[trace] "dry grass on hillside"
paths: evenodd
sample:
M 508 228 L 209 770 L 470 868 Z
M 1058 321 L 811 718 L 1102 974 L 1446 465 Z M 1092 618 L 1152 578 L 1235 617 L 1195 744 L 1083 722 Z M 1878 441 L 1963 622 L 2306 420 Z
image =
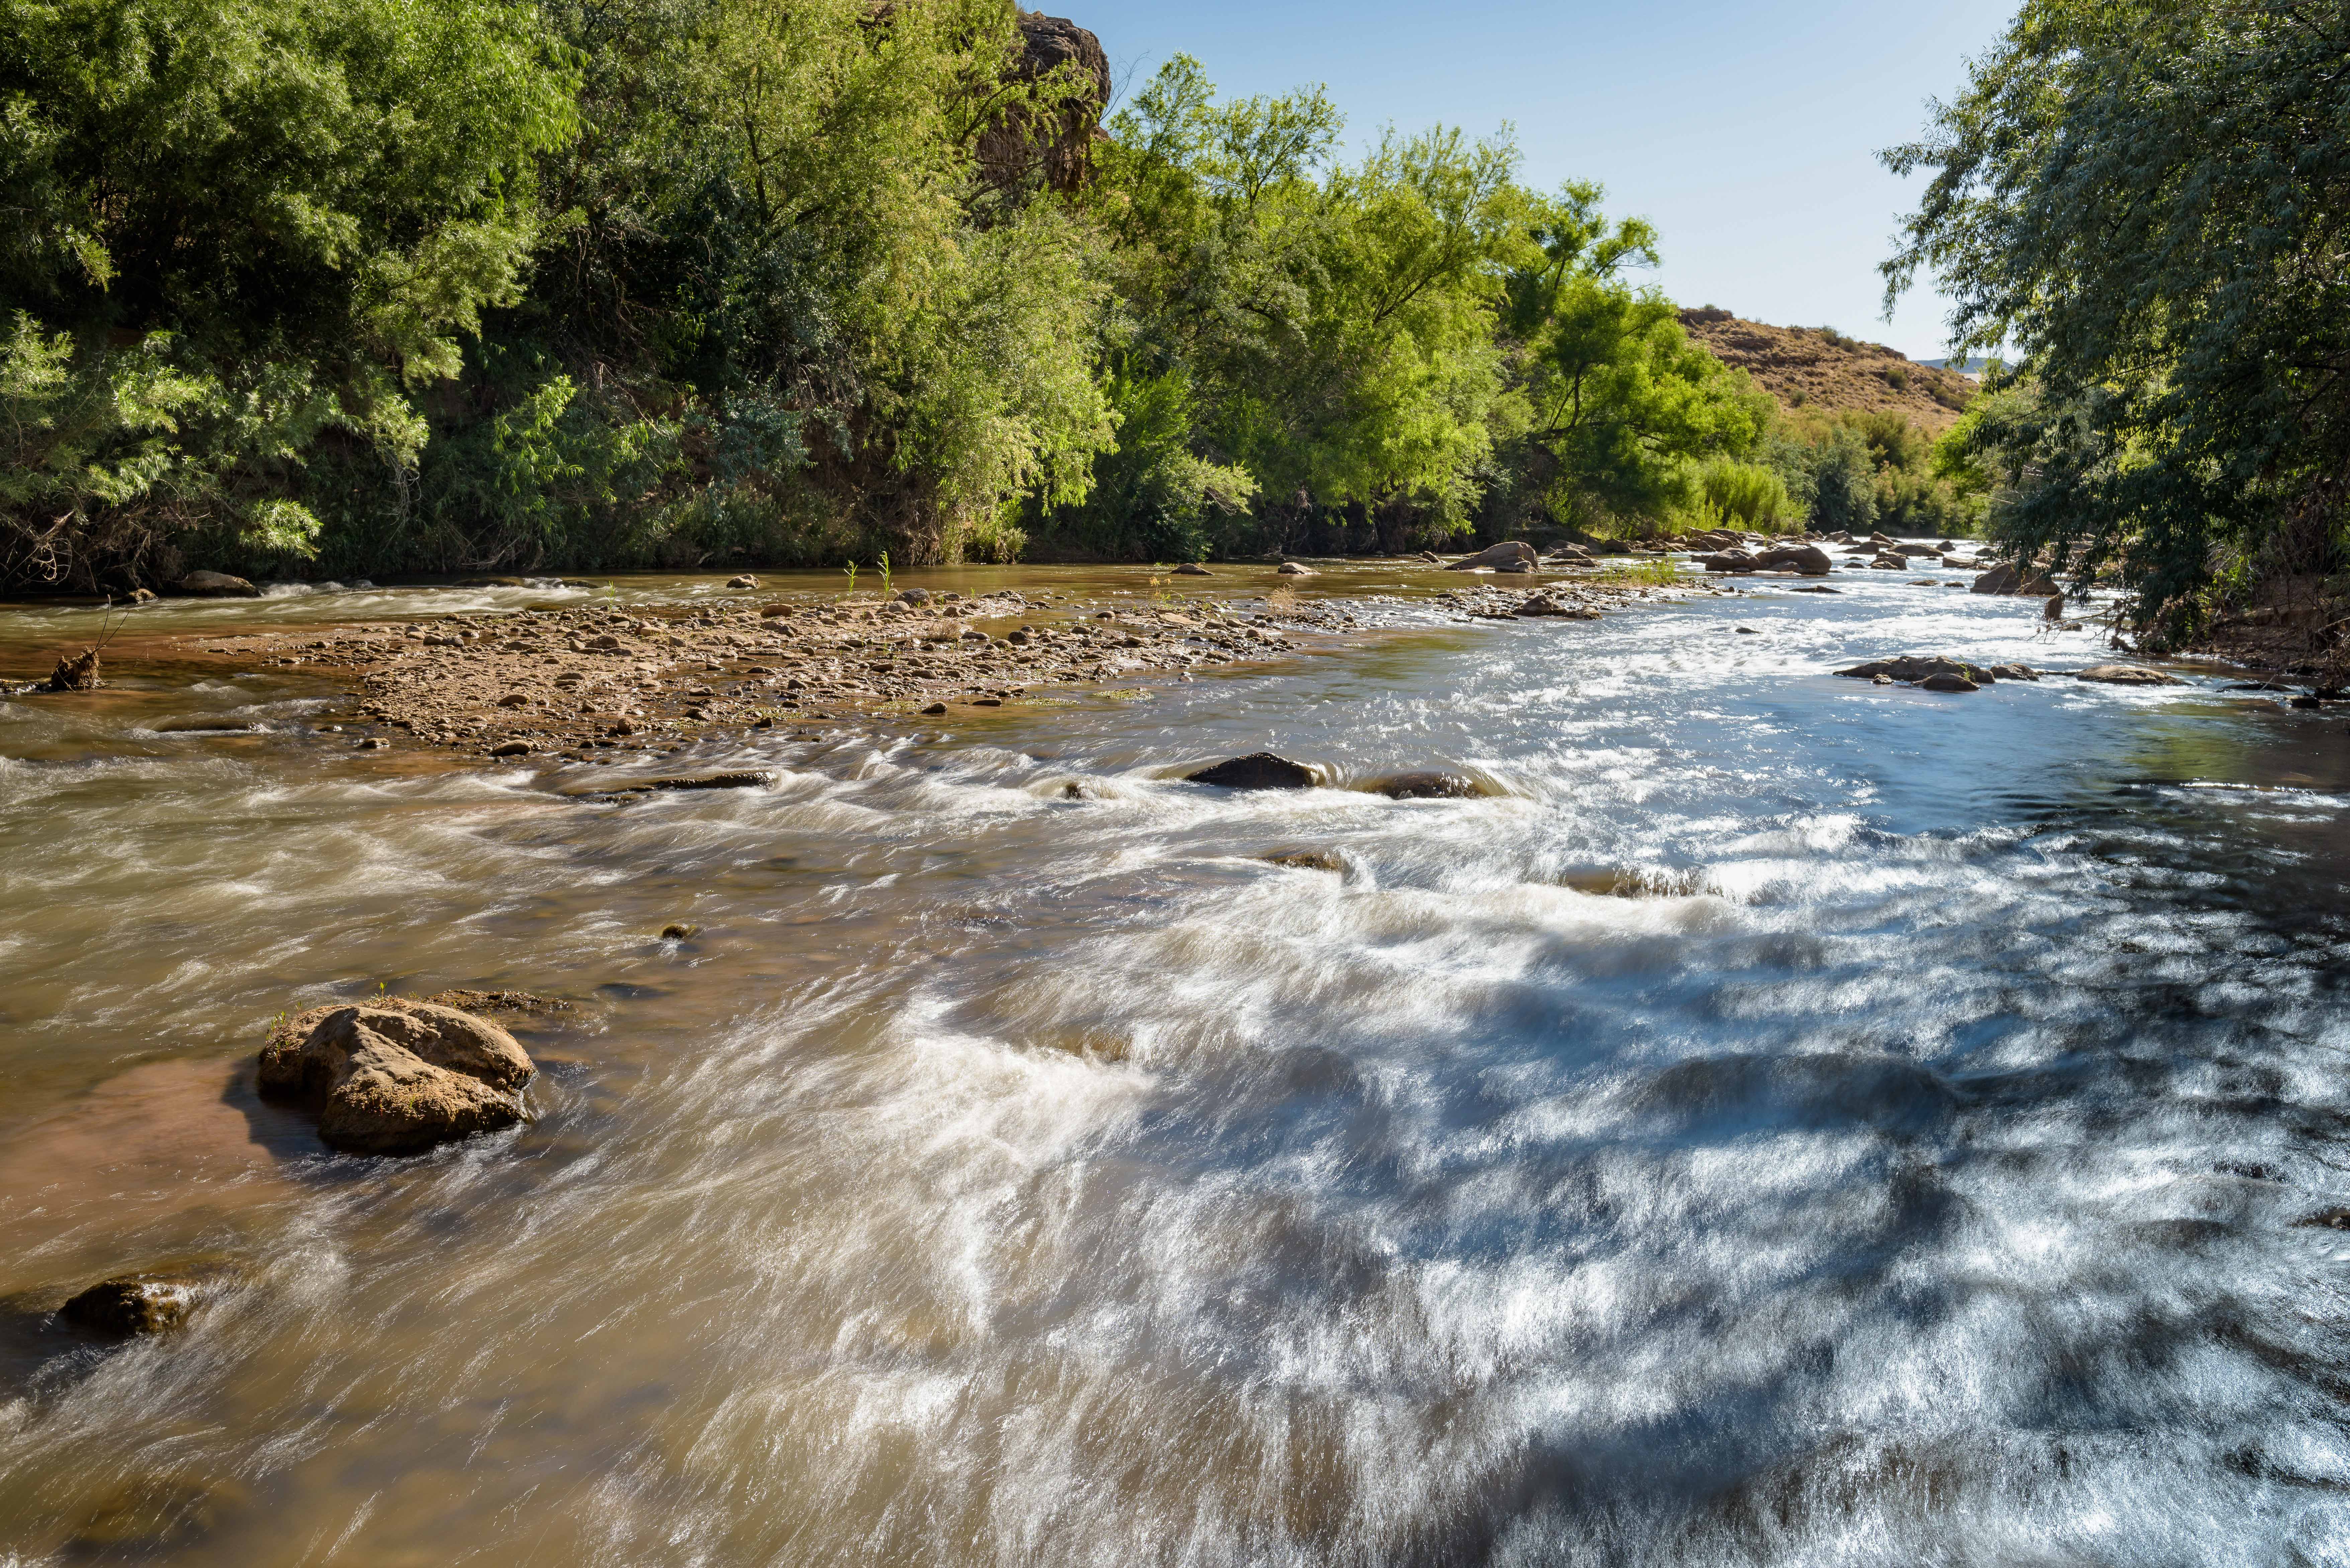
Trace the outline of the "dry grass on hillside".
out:
M 1717 308 L 1684 308 L 1679 314 L 1683 327 L 1727 364 L 1745 369 L 1785 408 L 1804 408 L 1830 413 L 1848 410 L 1897 411 L 1936 434 L 1952 425 L 1978 387 L 1963 375 L 1914 363 L 1893 348 L 1848 337 L 1826 328 L 1779 327 L 1744 320 Z

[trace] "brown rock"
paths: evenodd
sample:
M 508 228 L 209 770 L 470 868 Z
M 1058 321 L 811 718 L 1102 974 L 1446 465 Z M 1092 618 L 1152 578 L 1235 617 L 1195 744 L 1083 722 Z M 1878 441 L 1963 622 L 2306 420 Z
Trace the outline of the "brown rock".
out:
M 260 590 L 248 580 L 227 574 L 200 570 L 188 573 L 176 582 L 169 585 L 170 591 L 184 597 L 260 597 Z
M 1595 620 L 1600 618 L 1599 612 L 1569 601 L 1557 599 L 1546 594 L 1535 594 L 1518 605 L 1512 613 L 1522 618 L 1545 618 Z
M 1173 568 L 1174 575 L 1206 576 L 1214 575 L 1209 568 L 1196 563 L 1180 563 Z
M 1532 571 L 1538 563 L 1538 556 L 1531 545 L 1522 541 L 1504 541 L 1467 557 L 1449 564 L 1446 569 L 1456 571 L 1488 569 L 1498 571 Z
M 136 1275 L 109 1279 L 81 1292 L 62 1304 L 60 1317 L 81 1327 L 122 1337 L 166 1332 L 182 1326 L 194 1296 L 187 1282 Z
M 1971 592 L 2005 596 L 2044 597 L 2062 595 L 2059 586 L 2043 575 L 2009 564 L 2001 564 L 1978 576 L 1970 585 Z
M 1919 683 L 1938 676 L 1953 676 L 1978 685 L 1991 683 L 1996 678 L 1992 672 L 1975 666 L 1939 656 L 1906 655 L 1891 659 L 1873 661 L 1834 672 L 1842 677 Z
M 1773 547 L 1755 556 L 1755 566 L 1763 569 L 1793 570 L 1806 576 L 1828 575 L 1833 570 L 1833 561 L 1827 553 L 1814 545 L 1798 544 Z
M 1927 677 L 1918 683 L 1921 689 L 1929 691 L 1956 693 L 1975 691 L 1981 689 L 1978 683 L 1956 673 L 1937 673 Z
M 1493 794 L 1492 790 L 1470 774 L 1444 770 L 1422 770 L 1387 776 L 1363 784 L 1364 790 L 1395 799 L 1471 798 Z
M 514 1125 L 525 1117 L 517 1092 L 535 1072 L 529 1057 L 504 1030 L 473 1015 L 428 1002 L 380 998 L 371 1004 L 312 1009 L 279 1030 L 261 1053 L 257 1084 L 264 1096 L 295 1100 L 317 1109 L 321 1139 L 338 1151 L 370 1154 L 405 1154 L 477 1133 Z
M 1099 116 L 1110 97 L 1111 75 L 1106 53 L 1095 34 L 1071 21 L 1034 12 L 1015 12 L 1022 50 L 1005 74 L 1014 81 L 1033 82 L 1052 75 L 1071 82 L 1077 90 L 1046 111 L 1015 111 L 982 129 L 976 148 L 982 177 L 993 186 L 1009 189 L 1038 175 L 1053 189 L 1066 193 L 1081 189 L 1090 175 Z
M 1297 576 L 1320 575 L 1313 569 L 1293 561 L 1284 561 L 1277 567 L 1277 575 Z
M 1343 874 L 1348 867 L 1343 857 L 1334 852 L 1315 850 L 1297 850 L 1271 853 L 1261 857 L 1267 863 L 1283 867 L 1323 871 Z
M 754 575 L 743 574 L 729 578 L 725 585 L 726 588 L 744 590 L 757 588 L 760 585 L 759 580 Z
M 2186 684 L 2178 678 L 2149 668 L 2125 664 L 2106 664 L 2077 671 L 2074 679 L 2099 683 L 2145 686 Z

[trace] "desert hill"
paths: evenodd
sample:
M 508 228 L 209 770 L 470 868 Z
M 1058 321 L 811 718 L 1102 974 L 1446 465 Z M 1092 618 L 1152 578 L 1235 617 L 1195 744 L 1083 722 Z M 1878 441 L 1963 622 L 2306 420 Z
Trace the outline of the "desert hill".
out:
M 1914 362 L 1889 347 L 1854 339 L 1830 328 L 1780 327 L 1738 318 L 1726 310 L 1711 307 L 1683 308 L 1679 317 L 1685 330 L 1726 363 L 1746 370 L 1785 408 L 1808 408 L 1834 412 L 1847 410 L 1897 411 L 1937 434 L 1952 424 L 1978 389 L 1976 383 L 1962 374 Z

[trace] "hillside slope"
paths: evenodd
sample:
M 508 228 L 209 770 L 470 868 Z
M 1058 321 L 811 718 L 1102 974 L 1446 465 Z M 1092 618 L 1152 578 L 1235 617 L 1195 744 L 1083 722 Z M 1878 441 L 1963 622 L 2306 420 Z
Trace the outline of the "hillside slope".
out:
M 1679 316 L 1685 329 L 1727 364 L 1745 369 L 1785 408 L 1806 408 L 1834 412 L 1847 410 L 1898 411 L 1936 434 L 1951 425 L 1978 389 L 1973 381 L 1960 374 L 1916 363 L 1890 348 L 1851 338 L 1825 328 L 1779 327 L 1742 319 L 1716 307 L 1683 308 Z

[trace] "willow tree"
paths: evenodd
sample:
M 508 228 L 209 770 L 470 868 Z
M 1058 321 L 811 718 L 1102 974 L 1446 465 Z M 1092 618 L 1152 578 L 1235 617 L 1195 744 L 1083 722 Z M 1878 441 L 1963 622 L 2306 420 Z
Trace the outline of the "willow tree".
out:
M 2122 576 L 2142 629 L 2158 637 L 2191 633 L 2221 591 L 2261 567 L 2319 576 L 2343 566 L 2343 503 L 2350 454 L 2350 8 L 2255 0 L 2029 0 L 1953 102 L 1937 108 L 1928 137 L 1884 155 L 1896 172 L 1934 175 L 1886 271 L 1889 299 L 1930 270 L 1953 297 L 1952 333 L 1960 347 L 2021 348 L 2019 393 L 1990 402 L 1966 428 L 1976 455 L 2003 481 L 1991 526 L 2016 550 L 2053 549 L 2084 577 L 2109 565 Z
M 1506 332 L 1520 346 L 1518 372 L 1528 409 L 1524 444 L 1544 456 L 1553 514 L 1570 522 L 1638 526 L 1700 505 L 1707 463 L 1734 462 L 1754 450 L 1771 422 L 1771 400 L 1682 331 L 1676 306 L 1658 291 L 1635 286 L 1627 273 L 1658 261 L 1655 231 L 1641 219 L 1607 220 L 1599 186 L 1578 182 L 1529 206 L 1529 248 L 1510 276 Z
M 172 576 L 189 529 L 245 550 L 300 554 L 311 548 L 317 521 L 296 496 L 303 455 L 329 431 L 369 450 L 389 471 L 411 471 L 425 434 L 419 393 L 451 372 L 484 309 L 516 298 L 542 221 L 534 160 L 571 132 L 573 80 L 525 7 L 491 0 L 4 0 L 0 22 L 0 579 L 93 587 L 103 574 Z

